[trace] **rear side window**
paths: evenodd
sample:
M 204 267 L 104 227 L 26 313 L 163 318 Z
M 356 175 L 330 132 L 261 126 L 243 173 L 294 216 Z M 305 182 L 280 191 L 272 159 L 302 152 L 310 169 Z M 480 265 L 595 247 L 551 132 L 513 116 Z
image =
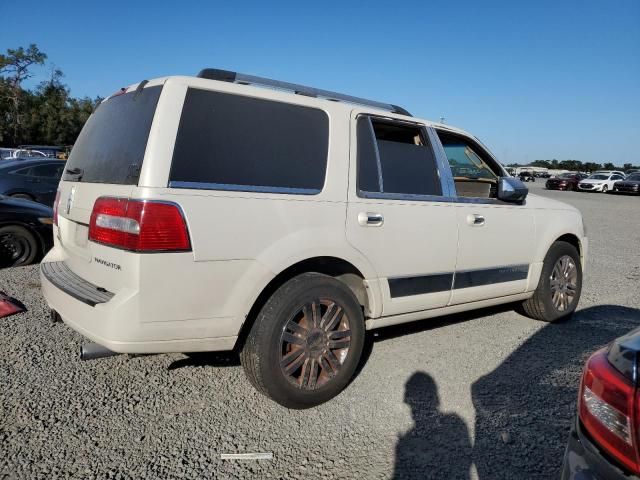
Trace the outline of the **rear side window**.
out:
M 357 180 L 359 192 L 419 195 L 433 195 L 440 196 L 442 192 L 434 155 L 422 128 L 418 126 L 375 119 L 367 117 L 359 117 L 357 126 L 358 170 Z
M 175 145 L 169 184 L 173 187 L 311 194 L 319 193 L 324 185 L 328 150 L 328 116 L 322 111 L 317 109 L 253 98 L 197 89 L 189 89 L 186 96 L 180 124 Z
M 32 167 L 30 175 L 41 177 L 58 179 L 61 175 L 64 165 L 63 161 L 58 164 L 44 164 Z
M 110 98 L 99 106 L 84 126 L 74 146 L 66 165 L 64 180 L 79 181 L 93 183 L 128 184 L 133 185 L 137 184 L 151 126 L 162 86 L 154 86 Z

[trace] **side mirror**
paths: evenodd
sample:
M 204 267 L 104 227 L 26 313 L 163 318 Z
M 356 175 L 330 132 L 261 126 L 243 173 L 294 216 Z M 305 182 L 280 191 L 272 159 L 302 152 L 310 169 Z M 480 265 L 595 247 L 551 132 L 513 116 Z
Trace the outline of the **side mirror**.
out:
M 514 203 L 523 203 L 528 193 L 528 189 L 523 182 L 516 178 L 512 177 L 499 177 L 498 186 L 497 198 L 502 201 Z

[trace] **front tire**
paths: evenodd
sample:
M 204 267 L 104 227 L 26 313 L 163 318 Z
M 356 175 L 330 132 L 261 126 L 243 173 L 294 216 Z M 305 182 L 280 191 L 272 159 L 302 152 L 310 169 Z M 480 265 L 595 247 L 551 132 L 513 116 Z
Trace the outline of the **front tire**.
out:
M 606 185 L 605 184 L 602 188 L 602 193 L 607 193 L 608 191 L 608 186 Z
M 364 319 L 362 309 L 352 291 L 343 283 L 329 276 L 317 273 L 305 273 L 293 278 L 280 287 L 264 305 L 251 328 L 240 355 L 246 375 L 257 390 L 287 408 L 301 409 L 313 407 L 329 400 L 339 394 L 353 377 L 361 356 L 365 337 Z
M 575 246 L 563 241 L 558 241 L 551 246 L 544 261 L 539 283 L 532 297 L 523 302 L 522 307 L 525 314 L 531 318 L 547 322 L 554 322 L 569 316 L 574 312 L 578 304 L 582 287 L 582 271 L 579 254 Z

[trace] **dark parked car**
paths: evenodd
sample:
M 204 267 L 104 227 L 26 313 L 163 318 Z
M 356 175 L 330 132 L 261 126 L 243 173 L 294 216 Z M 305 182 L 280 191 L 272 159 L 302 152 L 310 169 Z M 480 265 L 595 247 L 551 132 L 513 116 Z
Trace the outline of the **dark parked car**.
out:
M 50 207 L 28 200 L 12 198 L 0 195 L 0 268 L 12 266 L 21 266 L 30 264 L 40 259 L 53 245 L 52 225 L 53 221 L 53 211 Z
M 613 192 L 616 193 L 627 193 L 636 194 L 640 193 L 640 173 L 632 173 L 623 180 L 618 181 L 614 183 Z
M 528 171 L 521 171 L 519 175 L 519 179 L 524 182 L 535 182 L 535 177 L 532 172 Z
M 547 189 L 554 190 L 574 190 L 574 191 L 578 189 L 578 183 L 583 179 L 588 176 L 583 174 L 570 173 L 566 173 L 557 177 L 548 179 L 545 185 Z
M 32 200 L 51 206 L 54 201 L 59 181 L 64 169 L 65 162 L 51 159 L 44 159 L 40 160 L 17 160 L 0 163 L 0 194 L 16 198 Z
M 638 381 L 638 364 L 640 357 L 640 328 L 615 340 L 610 346 L 598 351 L 589 358 L 584 369 L 578 398 L 577 417 L 571 432 L 565 454 L 561 479 L 566 480 L 596 480 L 637 479 L 640 474 L 639 441 L 640 413 L 640 397 L 637 393 Z

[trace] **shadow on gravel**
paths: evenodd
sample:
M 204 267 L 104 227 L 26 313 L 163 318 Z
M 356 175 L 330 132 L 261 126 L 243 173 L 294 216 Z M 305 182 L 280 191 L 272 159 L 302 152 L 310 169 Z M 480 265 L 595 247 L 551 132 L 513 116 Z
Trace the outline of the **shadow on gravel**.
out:
M 185 358 L 180 359 L 173 362 L 169 365 L 168 370 L 173 370 L 188 367 L 233 367 L 240 366 L 240 361 L 238 353 L 234 351 L 229 352 L 203 352 L 187 353 Z
M 468 431 L 464 419 L 453 413 L 443 413 L 439 411 L 440 402 L 436 384 L 431 376 L 423 372 L 415 372 L 405 384 L 405 401 L 411 409 L 414 427 L 397 441 L 393 479 L 423 479 L 427 478 L 468 479 L 472 460 L 472 449 Z
M 472 387 L 472 398 L 476 412 L 474 460 L 480 480 L 510 478 L 543 479 L 558 478 L 569 430 L 575 415 L 575 404 L 582 366 L 590 353 L 630 330 L 640 325 L 640 310 L 621 306 L 603 305 L 580 310 L 564 322 L 548 325 L 531 337 L 492 372 L 476 381 Z

